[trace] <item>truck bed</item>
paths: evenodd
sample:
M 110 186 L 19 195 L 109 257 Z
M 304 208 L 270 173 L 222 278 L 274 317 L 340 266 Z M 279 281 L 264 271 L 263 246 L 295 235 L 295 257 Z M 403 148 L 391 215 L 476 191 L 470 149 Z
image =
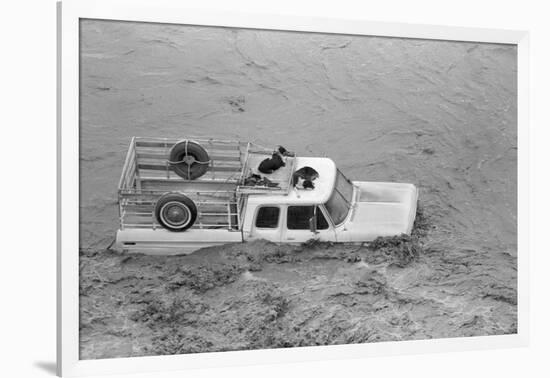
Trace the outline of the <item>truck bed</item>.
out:
M 240 211 L 244 195 L 254 193 L 279 193 L 284 194 L 288 192 L 294 165 L 294 158 L 286 158 L 287 165 L 268 177 L 271 181 L 277 183 L 277 187 L 253 186 L 244 185 L 245 178 L 253 173 L 257 173 L 255 169 L 263 159 L 271 156 L 272 150 L 251 144 L 234 141 L 199 138 L 186 138 L 197 142 L 208 151 L 210 159 L 208 171 L 197 180 L 186 180 L 175 173 L 169 161 L 170 149 L 182 139 L 168 138 L 148 138 L 134 137 L 130 144 L 118 187 L 120 225 L 120 229 L 163 229 L 155 217 L 154 211 L 156 203 L 161 196 L 168 192 L 180 192 L 192 199 L 197 207 L 197 219 L 190 229 L 215 229 L 224 228 L 231 231 L 240 231 Z

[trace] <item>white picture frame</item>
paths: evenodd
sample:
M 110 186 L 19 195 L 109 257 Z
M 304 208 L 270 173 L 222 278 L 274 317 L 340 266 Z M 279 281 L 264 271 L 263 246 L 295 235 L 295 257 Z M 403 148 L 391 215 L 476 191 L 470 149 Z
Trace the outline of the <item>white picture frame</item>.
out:
M 518 31 L 374 22 L 354 20 L 311 18 L 265 14 L 255 14 L 187 9 L 178 0 L 109 0 L 89 1 L 67 0 L 58 4 L 58 107 L 58 236 L 57 280 L 58 300 L 57 338 L 58 374 L 64 376 L 134 373 L 229 366 L 276 363 L 315 360 L 358 358 L 373 356 L 499 348 L 524 346 L 528 344 L 529 325 L 528 250 L 528 206 L 527 201 L 528 185 L 528 61 L 529 37 L 527 32 Z M 285 349 L 221 352 L 183 355 L 85 360 L 79 360 L 79 263 L 78 259 L 79 239 L 79 20 L 83 18 L 249 28 L 430 39 L 516 44 L 518 60 L 518 301 L 518 333 L 513 335 L 473 337 L 333 346 L 306 347 Z

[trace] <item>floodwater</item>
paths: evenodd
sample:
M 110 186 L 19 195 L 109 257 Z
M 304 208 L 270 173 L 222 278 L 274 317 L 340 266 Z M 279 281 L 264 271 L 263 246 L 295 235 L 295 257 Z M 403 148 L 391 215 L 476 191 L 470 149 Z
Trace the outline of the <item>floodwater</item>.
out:
M 81 185 L 81 358 L 109 357 L 429 338 L 517 333 L 517 50 L 510 45 L 197 27 L 173 25 L 84 20 L 81 24 Z M 106 251 L 118 226 L 117 183 L 131 136 L 182 137 L 190 135 L 251 141 L 266 146 L 283 145 L 303 156 L 328 156 L 353 180 L 411 182 L 420 188 L 421 224 L 411 239 L 378 249 L 363 247 L 316 245 L 297 248 L 260 242 L 225 247 L 186 257 L 125 256 Z M 413 251 L 414 258 L 401 261 L 403 248 Z

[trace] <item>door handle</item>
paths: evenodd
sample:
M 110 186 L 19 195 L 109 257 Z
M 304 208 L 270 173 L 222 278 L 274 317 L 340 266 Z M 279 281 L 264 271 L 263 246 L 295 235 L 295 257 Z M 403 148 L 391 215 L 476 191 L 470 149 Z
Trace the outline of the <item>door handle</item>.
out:
M 295 240 L 295 238 L 293 237 L 288 237 L 287 240 Z

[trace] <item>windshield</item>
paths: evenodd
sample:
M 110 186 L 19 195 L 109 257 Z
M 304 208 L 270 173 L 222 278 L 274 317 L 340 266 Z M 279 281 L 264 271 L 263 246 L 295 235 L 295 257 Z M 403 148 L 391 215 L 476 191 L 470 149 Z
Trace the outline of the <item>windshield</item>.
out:
M 353 193 L 353 185 L 338 169 L 336 178 L 335 187 L 331 196 L 325 204 L 325 206 L 336 226 L 340 224 L 345 220 L 351 206 Z

